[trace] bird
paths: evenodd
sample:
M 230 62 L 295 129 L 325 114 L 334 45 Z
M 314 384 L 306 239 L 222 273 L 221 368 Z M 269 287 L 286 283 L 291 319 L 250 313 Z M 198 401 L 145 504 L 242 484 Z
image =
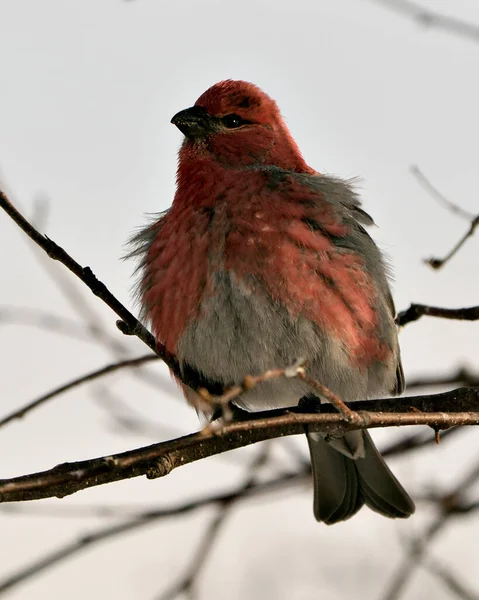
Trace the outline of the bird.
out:
M 136 290 L 141 306 L 141 318 L 148 323 L 157 342 L 178 362 L 180 374 L 194 369 L 204 379 L 228 387 L 242 382 L 246 375 L 259 375 L 272 368 L 284 368 L 303 358 L 309 374 L 346 402 L 403 393 L 404 379 L 387 261 L 365 228 L 375 223 L 363 208 L 353 181 L 320 173 L 306 163 L 283 118 L 276 102 L 256 85 L 242 80 L 223 80 L 206 90 L 191 107 L 176 113 L 171 120 L 184 137 L 178 156 L 176 190 L 171 208 L 159 214 L 133 236 L 131 255 L 137 258 L 139 275 Z M 405 518 L 414 513 L 414 503 L 384 461 L 366 429 L 338 436 L 307 432 L 314 487 L 313 512 L 317 521 L 330 525 L 351 518 L 364 505 L 386 517 Z M 251 412 L 291 406 L 305 400 L 323 402 L 300 377 L 269 380 L 241 394 L 235 401 L 237 408 Z M 181 383 L 186 400 L 195 407 L 201 404 L 198 392 Z

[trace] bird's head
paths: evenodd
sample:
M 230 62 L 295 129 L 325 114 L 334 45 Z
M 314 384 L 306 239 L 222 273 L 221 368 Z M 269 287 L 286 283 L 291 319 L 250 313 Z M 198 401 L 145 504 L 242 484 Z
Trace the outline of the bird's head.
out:
M 170 121 L 186 136 L 179 159 L 209 155 L 225 166 L 231 168 L 242 168 L 255 165 L 273 165 L 284 169 L 300 172 L 314 172 L 306 164 L 282 117 L 275 101 L 255 85 L 244 81 L 227 80 L 215 84 L 200 96 L 193 107 L 180 111 Z

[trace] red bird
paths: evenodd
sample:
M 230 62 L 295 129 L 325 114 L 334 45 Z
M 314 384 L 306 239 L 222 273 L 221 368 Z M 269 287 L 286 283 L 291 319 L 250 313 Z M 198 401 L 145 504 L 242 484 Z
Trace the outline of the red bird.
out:
M 227 387 L 269 369 L 289 366 L 300 357 L 307 361 L 308 373 L 346 401 L 403 392 L 404 380 L 394 318 L 395 312 L 383 257 L 363 226 L 374 224 L 363 208 L 350 182 L 320 174 L 307 165 L 284 122 L 275 101 L 250 82 L 226 80 L 215 85 L 202 94 L 194 106 L 176 114 L 171 121 L 186 136 L 179 153 L 176 194 L 171 208 L 134 238 L 134 254 L 142 257 L 139 291 L 145 316 L 150 322 L 156 339 L 177 357 L 181 369 L 193 368 L 205 378 Z M 383 461 L 367 431 L 356 431 L 337 438 L 308 433 L 314 480 L 314 513 L 317 520 L 330 524 L 350 518 L 364 504 L 385 516 L 404 518 L 414 513 L 414 503 Z M 305 382 L 293 378 L 268 381 L 237 398 L 239 407 L 254 411 L 293 405 L 312 392 Z M 195 405 L 195 393 L 184 386 L 186 397 Z

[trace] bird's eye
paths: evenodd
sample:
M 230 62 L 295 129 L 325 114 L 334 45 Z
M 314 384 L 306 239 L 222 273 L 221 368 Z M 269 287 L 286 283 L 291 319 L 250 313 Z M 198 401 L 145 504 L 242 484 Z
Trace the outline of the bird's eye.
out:
M 248 121 L 246 121 L 236 114 L 231 114 L 224 116 L 221 120 L 222 124 L 226 127 L 232 129 L 240 127 L 248 123 Z

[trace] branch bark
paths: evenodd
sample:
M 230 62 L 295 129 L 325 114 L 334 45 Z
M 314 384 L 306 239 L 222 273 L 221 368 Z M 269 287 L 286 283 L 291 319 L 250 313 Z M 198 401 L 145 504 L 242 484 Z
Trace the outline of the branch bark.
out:
M 7 502 L 31 500 L 52 497 L 63 497 L 93 486 L 145 475 L 149 478 L 163 477 L 178 467 L 210 456 L 270 439 L 303 433 L 308 430 L 337 435 L 356 429 L 412 425 L 427 425 L 437 430 L 459 425 L 479 425 L 479 388 L 461 388 L 441 394 L 402 398 L 361 401 L 348 404 L 356 411 L 357 419 L 348 422 L 329 405 L 321 406 L 321 414 L 303 414 L 297 408 L 269 411 L 250 415 L 249 420 L 230 423 L 217 432 L 208 427 L 203 431 L 164 442 L 122 453 L 73 463 L 65 463 L 46 471 L 8 479 L 0 480 L 0 502 Z

